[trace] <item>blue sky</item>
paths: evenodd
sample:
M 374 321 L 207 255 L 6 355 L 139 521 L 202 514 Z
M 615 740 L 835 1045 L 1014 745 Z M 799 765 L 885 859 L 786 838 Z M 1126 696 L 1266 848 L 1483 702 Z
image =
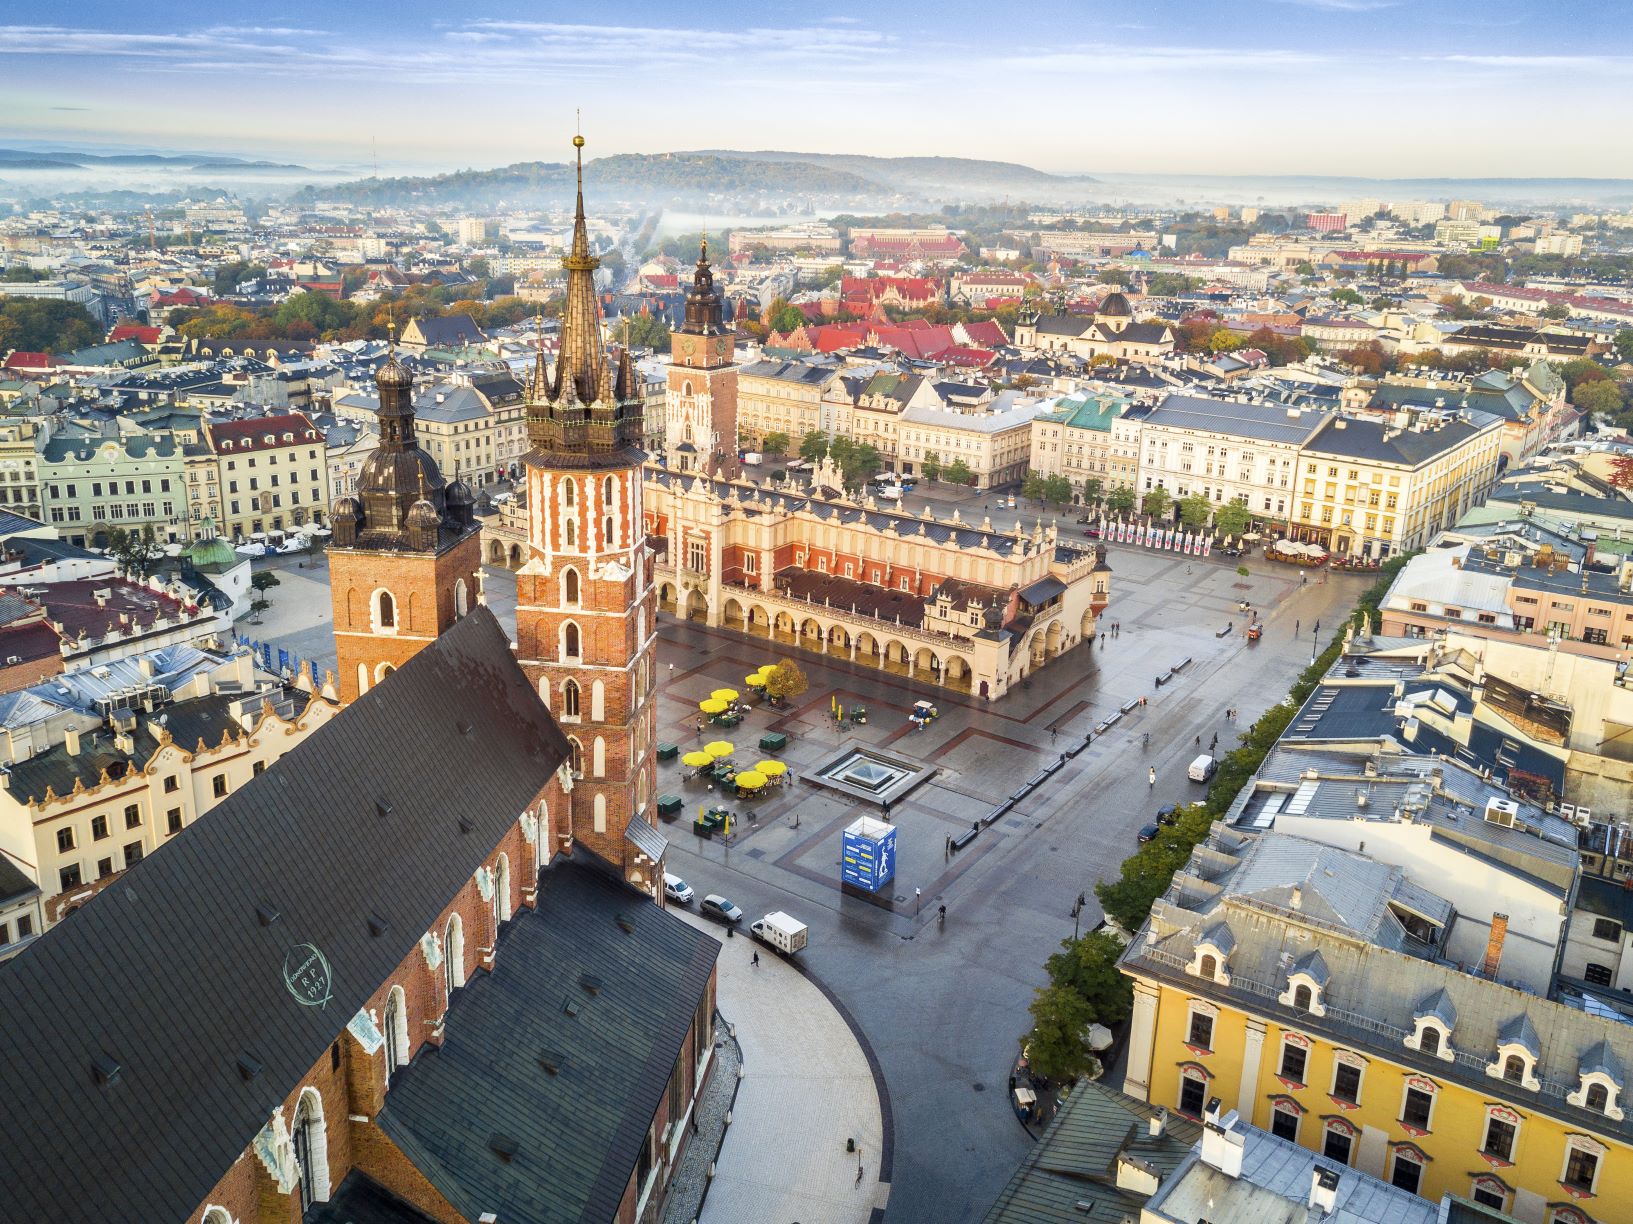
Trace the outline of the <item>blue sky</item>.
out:
M 1633 177 L 1633 27 L 1625 0 L 1197 0 L 874 3 L 478 3 L 465 5 L 406 0 L 388 7 L 289 0 L 276 6 L 11 0 L 0 13 L 0 140 L 105 141 L 367 165 L 376 141 L 382 168 L 446 168 L 561 156 L 578 107 L 594 153 L 716 147 L 1007 158 L 1054 170 L 1198 173 Z

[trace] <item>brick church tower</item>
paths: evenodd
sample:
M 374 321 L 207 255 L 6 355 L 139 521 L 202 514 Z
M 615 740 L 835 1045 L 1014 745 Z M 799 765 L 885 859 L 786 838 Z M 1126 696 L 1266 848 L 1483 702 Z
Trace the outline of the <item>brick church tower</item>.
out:
M 737 393 L 738 369 L 734 362 L 734 332 L 724 324 L 724 302 L 714 283 L 705 239 L 701 246 L 682 326 L 671 335 L 672 357 L 667 379 L 665 432 L 666 462 L 670 469 L 732 475 L 737 471 Z
M 582 136 L 576 136 L 579 184 L 572 245 L 563 262 L 568 284 L 555 370 L 549 372 L 541 349 L 529 382 L 526 408 L 530 450 L 526 457 L 529 556 L 517 573 L 516 646 L 519 661 L 572 743 L 571 777 L 565 778 L 565 820 L 552 804 L 552 829 L 559 846 L 580 841 L 655 895 L 662 843 L 655 831 L 655 652 L 656 596 L 653 558 L 646 544 L 642 508 L 642 387 L 627 349 L 611 355 L 604 349 L 592 275 L 600 261 L 590 253 L 582 198 Z
M 412 375 L 394 353 L 376 374 L 380 445 L 364 463 L 358 479 L 358 496 L 338 498 L 331 511 L 330 581 L 341 701 L 350 703 L 384 678 L 460 618 L 480 596 L 480 539 L 470 489 L 462 482 L 446 483 L 433 459 L 416 444 Z

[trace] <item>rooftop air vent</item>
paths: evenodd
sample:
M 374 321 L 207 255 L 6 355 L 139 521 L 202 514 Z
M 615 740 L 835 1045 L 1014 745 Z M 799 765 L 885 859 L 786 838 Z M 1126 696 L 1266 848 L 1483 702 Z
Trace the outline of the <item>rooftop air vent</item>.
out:
M 541 1068 L 549 1075 L 553 1077 L 559 1075 L 564 1065 L 565 1059 L 563 1054 L 556 1050 L 547 1049 L 539 1051 L 538 1062 Z
M 376 811 L 378 816 L 383 819 L 391 815 L 393 811 L 393 806 L 389 801 L 382 798 L 376 800 Z
M 475 828 L 474 822 L 469 816 L 461 814 L 458 819 L 458 825 L 459 829 L 462 834 L 470 834 Z
M 504 1163 L 510 1163 L 519 1151 L 519 1144 L 510 1137 L 496 1132 L 488 1139 L 488 1146 Z
M 603 980 L 597 976 L 586 973 L 580 976 L 579 983 L 586 993 L 593 997 L 598 995 L 604 986 Z
M 620 930 L 626 934 L 633 934 L 635 930 L 635 925 L 633 920 L 629 915 L 620 913 L 616 918 L 616 923 Z
M 117 1082 L 120 1076 L 122 1068 L 118 1060 L 113 1056 L 105 1052 L 92 1059 L 92 1069 L 94 1078 L 99 1085 L 110 1086 Z
M 278 922 L 281 916 L 279 911 L 269 903 L 263 903 L 256 906 L 256 915 L 259 925 L 266 927 L 270 926 Z
M 250 1054 L 241 1052 L 237 1057 L 236 1065 L 241 1078 L 247 1082 L 256 1078 L 262 1070 L 262 1064 Z
M 389 925 L 385 919 L 375 914 L 370 914 L 366 921 L 370 935 L 377 938 L 383 935 L 388 929 Z

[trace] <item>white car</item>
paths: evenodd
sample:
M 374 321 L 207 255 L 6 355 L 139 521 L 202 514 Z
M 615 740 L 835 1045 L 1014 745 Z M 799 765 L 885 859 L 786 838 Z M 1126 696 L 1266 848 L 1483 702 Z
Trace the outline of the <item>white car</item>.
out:
M 666 897 L 670 900 L 682 905 L 689 904 L 695 897 L 695 890 L 681 877 L 665 872 L 664 877 L 664 888 Z
M 239 555 L 253 558 L 264 557 L 268 551 L 266 544 L 255 542 L 251 542 L 238 546 L 234 551 Z

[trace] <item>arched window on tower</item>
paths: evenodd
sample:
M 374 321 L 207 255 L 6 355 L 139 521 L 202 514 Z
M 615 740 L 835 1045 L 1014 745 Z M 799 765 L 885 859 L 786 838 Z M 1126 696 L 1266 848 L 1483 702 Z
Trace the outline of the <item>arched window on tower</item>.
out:
M 608 548 L 616 547 L 614 517 L 610 514 L 603 516 L 602 527 L 603 545 Z
M 580 602 L 581 597 L 580 580 L 578 572 L 574 568 L 569 568 L 564 571 L 562 582 L 563 590 L 563 602 L 570 606 L 577 606 Z
M 465 983 L 464 965 L 464 947 L 462 917 L 455 912 L 449 919 L 445 932 L 444 948 L 445 954 L 445 982 L 449 995 Z
M 567 621 L 563 627 L 562 634 L 562 658 L 578 661 L 581 657 L 581 639 L 579 629 L 575 622 Z
M 570 478 L 563 482 L 563 504 L 565 508 L 571 510 L 576 506 L 576 483 Z
M 383 1020 L 387 1083 L 397 1068 L 407 1063 L 409 1047 L 405 991 L 399 986 L 394 986 L 389 993 Z
M 304 1214 L 315 1202 L 327 1201 L 330 1193 L 326 1130 L 321 1098 L 315 1089 L 309 1088 L 302 1092 L 292 1128 L 292 1137 L 298 1169 L 301 1205 Z
M 569 679 L 563 684 L 562 711 L 562 716 L 575 718 L 579 717 L 581 696 L 579 686 L 576 681 Z
M 462 619 L 468 612 L 468 597 L 467 588 L 464 578 L 456 579 L 454 590 L 454 611 L 456 619 Z
M 602 505 L 607 506 L 613 505 L 615 500 L 616 486 L 615 478 L 609 475 L 604 478 L 602 485 Z
M 569 737 L 568 743 L 569 747 L 569 770 L 575 778 L 581 778 L 583 774 L 583 751 L 581 743 L 574 737 Z
M 396 613 L 394 597 L 389 591 L 382 589 L 375 592 L 373 612 L 374 628 L 378 630 L 394 630 L 396 626 Z
M 570 518 L 564 521 L 563 526 L 563 535 L 564 545 L 569 548 L 576 548 L 576 524 L 574 520 Z

